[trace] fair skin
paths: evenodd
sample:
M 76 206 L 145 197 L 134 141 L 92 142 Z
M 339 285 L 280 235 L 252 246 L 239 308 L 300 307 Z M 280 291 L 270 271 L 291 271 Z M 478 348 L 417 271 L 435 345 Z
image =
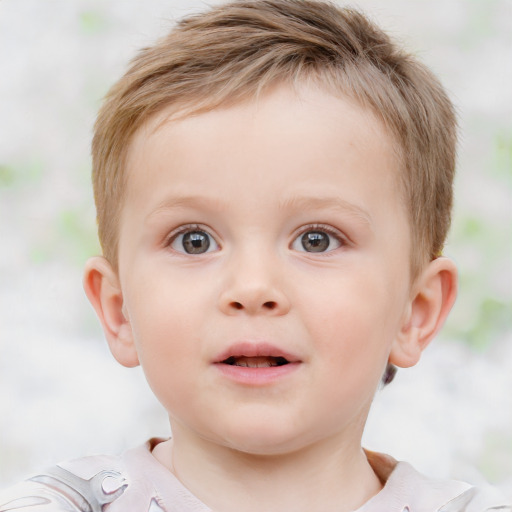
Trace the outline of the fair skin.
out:
M 134 137 L 127 157 L 127 189 L 120 222 L 118 271 L 100 256 L 87 262 L 85 289 L 100 318 L 114 356 L 125 366 L 141 365 L 154 392 L 168 412 L 174 439 L 158 445 L 153 454 L 200 499 L 216 511 L 355 511 L 382 488 L 361 447 L 361 437 L 373 396 L 388 361 L 403 368 L 414 365 L 450 310 L 456 294 L 456 271 L 451 261 L 443 257 L 426 264 L 413 280 L 409 274 L 411 251 L 410 226 L 397 184 L 399 170 L 392 139 L 375 117 L 355 104 L 311 86 L 279 86 L 255 100 L 175 120 L 165 120 L 172 112 L 164 112 L 150 120 Z

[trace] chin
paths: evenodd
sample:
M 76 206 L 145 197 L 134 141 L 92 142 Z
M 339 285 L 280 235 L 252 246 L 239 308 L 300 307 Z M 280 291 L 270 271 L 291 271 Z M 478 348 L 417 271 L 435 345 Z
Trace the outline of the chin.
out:
M 307 445 L 308 443 L 296 428 L 291 428 L 290 424 L 280 427 L 270 421 L 254 424 L 241 426 L 226 433 L 222 444 L 232 449 L 249 455 L 264 456 L 273 456 L 282 455 L 297 451 Z
M 235 443 L 231 442 L 228 447 L 236 451 L 250 456 L 261 457 L 273 457 L 286 455 L 297 451 L 302 447 L 300 444 L 287 442 L 255 442 L 251 441 L 246 443 Z

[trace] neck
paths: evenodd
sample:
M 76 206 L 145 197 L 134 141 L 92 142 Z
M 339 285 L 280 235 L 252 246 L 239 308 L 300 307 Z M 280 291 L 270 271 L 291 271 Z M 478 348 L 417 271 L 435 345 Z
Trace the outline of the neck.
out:
M 160 444 L 155 448 L 154 455 L 195 495 L 212 509 L 224 512 L 254 512 L 264 510 L 268 512 L 291 510 L 298 512 L 335 509 L 340 512 L 355 511 L 381 490 L 382 485 L 372 469 L 360 444 L 360 440 L 356 443 L 348 443 L 336 437 L 312 444 L 305 448 L 288 453 L 275 455 L 257 455 L 244 453 L 200 439 L 191 444 L 188 433 L 175 426 L 173 430 L 173 440 Z

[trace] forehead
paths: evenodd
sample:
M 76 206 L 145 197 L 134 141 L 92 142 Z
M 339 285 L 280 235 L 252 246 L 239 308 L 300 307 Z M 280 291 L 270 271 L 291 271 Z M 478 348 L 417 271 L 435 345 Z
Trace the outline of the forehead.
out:
M 352 170 L 354 175 L 362 173 L 369 167 L 374 168 L 373 186 L 396 190 L 399 168 L 394 141 L 371 111 L 362 108 L 349 99 L 332 95 L 317 87 L 292 87 L 282 85 L 256 98 L 230 106 L 220 107 L 208 112 L 187 114 L 175 109 L 167 109 L 155 115 L 135 133 L 128 152 L 126 172 L 127 184 L 125 204 L 148 202 L 144 194 L 166 195 L 166 186 L 172 183 L 173 196 L 187 196 L 202 190 L 207 194 L 220 179 L 227 176 L 223 195 L 225 200 L 239 195 L 242 188 L 263 179 L 272 180 L 278 188 L 293 195 L 293 190 L 300 195 L 326 194 L 330 181 L 338 179 L 340 168 Z M 286 197 L 280 197 L 280 202 L 286 201 Z
M 196 112 L 171 106 L 152 116 L 132 137 L 127 153 L 125 175 L 129 193 L 138 190 L 137 182 L 147 176 L 150 155 L 153 165 L 159 157 L 166 167 L 176 165 L 185 158 L 191 164 L 202 154 L 207 155 L 213 172 L 214 160 L 222 160 L 227 150 L 233 157 L 250 149 L 247 159 L 260 159 L 262 173 L 270 160 L 295 156 L 299 153 L 307 153 L 309 161 L 321 154 L 322 158 L 332 160 L 331 168 L 335 171 L 340 159 L 346 161 L 358 154 L 381 152 L 381 156 L 394 161 L 378 178 L 384 180 L 393 180 L 397 185 L 401 166 L 398 148 L 395 139 L 373 113 L 345 96 L 336 96 L 317 86 L 279 84 L 263 94 L 232 105 L 224 105 L 205 112 Z M 343 146 L 357 148 L 357 152 L 338 151 Z M 315 165 L 310 165 L 309 170 L 312 178 L 316 178 Z M 246 169 L 232 169 L 240 179 Z M 293 175 L 282 173 L 283 179 L 294 179 Z

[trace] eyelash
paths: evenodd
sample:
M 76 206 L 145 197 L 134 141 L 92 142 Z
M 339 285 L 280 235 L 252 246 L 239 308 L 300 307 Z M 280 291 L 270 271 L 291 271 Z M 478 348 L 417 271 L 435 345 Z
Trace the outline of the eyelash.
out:
M 317 231 L 325 233 L 332 237 L 339 243 L 341 247 L 348 245 L 349 241 L 340 231 L 328 225 L 315 223 L 310 225 L 304 226 L 295 234 L 290 245 L 291 246 L 297 241 L 305 234 L 312 231 Z M 335 249 L 331 249 L 331 250 L 319 253 L 325 255 L 332 252 Z M 308 252 L 306 251 L 300 251 L 303 252 Z
M 294 234 L 290 247 L 292 249 L 294 244 L 300 242 L 302 236 L 307 233 L 316 231 L 325 233 L 336 240 L 340 247 L 346 246 L 349 243 L 346 237 L 338 230 L 328 225 L 315 223 L 303 227 Z M 210 233 L 210 229 L 199 224 L 190 224 L 181 226 L 169 234 L 166 238 L 163 245 L 167 248 L 171 247 L 179 236 L 194 232 L 203 232 L 207 234 L 217 247 L 220 245 L 214 236 Z M 319 254 L 326 255 L 332 252 L 339 247 L 336 248 L 316 253 L 313 251 L 300 250 L 297 252 L 305 252 L 311 254 Z M 175 251 L 180 253 L 183 251 Z
M 205 226 L 198 224 L 188 224 L 179 227 L 173 231 L 165 238 L 163 246 L 167 248 L 171 246 L 179 236 L 184 235 L 188 233 L 195 232 L 202 232 L 206 233 L 215 244 L 219 245 L 215 237 L 211 233 L 211 229 Z

